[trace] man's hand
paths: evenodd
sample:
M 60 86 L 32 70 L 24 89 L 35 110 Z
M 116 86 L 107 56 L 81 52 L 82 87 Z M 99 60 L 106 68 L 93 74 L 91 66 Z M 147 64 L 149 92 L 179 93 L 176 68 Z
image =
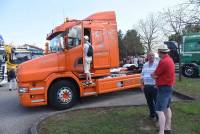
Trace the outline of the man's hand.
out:
M 142 82 L 141 86 L 141 90 L 144 91 L 144 84 Z
M 152 73 L 151 76 L 152 78 L 156 79 L 158 76 L 155 75 L 155 73 Z

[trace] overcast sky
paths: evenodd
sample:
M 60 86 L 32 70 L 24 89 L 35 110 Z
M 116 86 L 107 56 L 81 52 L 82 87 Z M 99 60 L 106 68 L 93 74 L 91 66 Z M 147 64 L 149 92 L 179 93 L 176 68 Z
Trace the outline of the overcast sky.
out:
M 3 37 L 6 43 L 12 43 L 15 45 L 22 45 L 26 43 L 31 44 L 37 44 L 37 46 L 44 48 L 44 44 L 46 40 L 46 35 L 56 26 L 64 22 L 64 18 L 67 17 L 77 19 L 83 19 L 91 14 L 102 11 L 115 11 L 117 16 L 118 30 L 121 29 L 125 31 L 132 28 L 139 20 L 144 18 L 150 14 L 155 12 L 161 11 L 165 8 L 169 8 L 184 1 L 182 0 L 0 0 L 0 33 Z

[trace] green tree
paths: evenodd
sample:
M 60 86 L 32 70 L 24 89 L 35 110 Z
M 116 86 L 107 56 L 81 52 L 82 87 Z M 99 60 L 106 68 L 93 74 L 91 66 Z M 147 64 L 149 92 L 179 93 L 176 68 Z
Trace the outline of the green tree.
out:
M 132 29 L 133 30 L 128 30 L 125 35 L 123 39 L 123 43 L 126 49 L 126 51 L 127 55 L 131 56 L 140 55 L 144 54 L 144 49 L 141 42 L 140 41 L 140 37 L 136 30 Z
M 182 37 L 180 33 L 175 33 L 177 34 L 172 34 L 168 37 L 169 39 L 169 41 L 175 41 L 180 44 L 182 40 Z
M 190 33 L 195 33 L 200 32 L 200 25 L 196 24 L 191 25 L 193 24 L 188 24 L 188 26 L 187 24 L 183 30 L 183 34 Z
M 182 37 L 181 33 L 182 33 L 184 35 L 190 33 L 195 33 L 200 32 L 200 25 L 188 24 L 190 25 L 186 25 L 185 28 L 183 28 L 182 32 L 180 33 L 172 34 L 169 36 L 169 41 L 175 41 L 179 43 L 179 45 L 182 41 Z
M 127 56 L 126 49 L 123 43 L 123 34 L 121 30 L 119 30 L 118 33 L 118 37 L 119 49 L 119 53 L 120 59 L 122 59 L 126 57 Z

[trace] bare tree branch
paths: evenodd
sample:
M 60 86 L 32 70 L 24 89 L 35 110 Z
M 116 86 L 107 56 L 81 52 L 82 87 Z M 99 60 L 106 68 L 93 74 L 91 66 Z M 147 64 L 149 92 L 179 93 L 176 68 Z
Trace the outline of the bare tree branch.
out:
M 138 31 L 140 35 L 141 39 L 141 41 L 143 45 L 147 51 L 152 51 L 153 47 L 154 47 L 155 43 L 159 36 L 158 37 L 159 29 L 158 17 L 152 14 L 150 15 L 144 20 L 140 20 L 138 26 Z

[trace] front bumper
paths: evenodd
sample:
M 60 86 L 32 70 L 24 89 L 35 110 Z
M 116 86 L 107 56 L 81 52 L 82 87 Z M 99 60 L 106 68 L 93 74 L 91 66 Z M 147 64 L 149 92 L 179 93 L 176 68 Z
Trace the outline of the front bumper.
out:
M 31 107 L 38 106 L 47 105 L 47 100 L 46 102 L 47 98 L 46 100 L 44 89 L 36 90 L 31 90 L 33 89 L 37 89 L 35 88 L 18 88 L 19 100 L 20 104 L 26 107 Z M 23 90 L 24 89 L 26 90 Z

